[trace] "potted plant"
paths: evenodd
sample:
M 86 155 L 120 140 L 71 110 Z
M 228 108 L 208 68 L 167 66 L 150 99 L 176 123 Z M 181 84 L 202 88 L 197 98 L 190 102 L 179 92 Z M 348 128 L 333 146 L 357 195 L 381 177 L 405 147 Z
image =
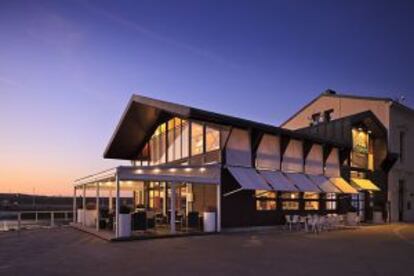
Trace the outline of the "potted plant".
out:
M 382 207 L 377 205 L 373 207 L 373 223 L 376 224 L 382 224 L 384 223 L 383 214 L 383 209 Z
M 127 237 L 131 236 L 131 213 L 130 215 L 131 210 L 128 206 L 124 205 L 121 205 L 120 207 L 119 220 L 119 236 L 122 237 Z
M 353 226 L 357 224 L 357 211 L 355 207 L 351 205 L 352 206 L 349 206 L 347 213 L 347 224 Z
M 212 206 L 208 206 L 203 213 L 203 224 L 204 232 L 215 232 L 216 230 L 216 208 Z

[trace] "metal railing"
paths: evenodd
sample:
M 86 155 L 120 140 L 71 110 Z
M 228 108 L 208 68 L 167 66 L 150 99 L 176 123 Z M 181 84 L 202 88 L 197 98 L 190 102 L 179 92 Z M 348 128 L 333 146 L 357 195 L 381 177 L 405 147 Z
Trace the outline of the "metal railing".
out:
M 69 224 L 73 218 L 73 210 L 57 210 L 55 211 L 23 211 L 9 212 L 5 213 L 5 218 L 1 219 L 0 217 L 0 231 L 16 230 L 20 230 L 25 228 L 42 227 L 52 227 Z

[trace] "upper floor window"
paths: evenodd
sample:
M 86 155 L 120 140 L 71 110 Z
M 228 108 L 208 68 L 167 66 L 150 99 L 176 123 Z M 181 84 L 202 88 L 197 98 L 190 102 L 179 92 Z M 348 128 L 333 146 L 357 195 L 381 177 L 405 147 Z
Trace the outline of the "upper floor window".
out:
M 319 113 L 314 113 L 311 118 L 312 122 L 311 120 L 311 126 L 314 125 L 316 125 L 320 123 L 321 119 L 321 113 L 317 112 Z
M 399 137 L 399 148 L 400 162 L 403 162 L 405 157 L 405 132 L 401 131 Z
M 220 131 L 213 128 L 207 126 L 206 129 L 206 150 L 207 152 L 216 150 L 220 149 Z
M 203 154 L 204 143 L 203 134 L 204 130 L 203 129 L 203 125 L 196 123 L 193 122 L 191 125 L 191 155 Z
M 332 114 L 334 111 L 333 109 L 329 109 L 329 110 L 324 111 L 324 121 L 326 122 L 330 122 L 332 119 Z

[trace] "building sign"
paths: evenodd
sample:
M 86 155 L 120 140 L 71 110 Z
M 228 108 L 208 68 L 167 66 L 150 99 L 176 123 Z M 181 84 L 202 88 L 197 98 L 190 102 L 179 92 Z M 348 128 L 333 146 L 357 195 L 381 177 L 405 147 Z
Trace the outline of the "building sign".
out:
M 369 136 L 366 132 L 361 130 L 353 129 L 352 132 L 353 143 L 352 162 L 352 167 L 368 168 L 368 158 L 369 148 L 368 146 Z

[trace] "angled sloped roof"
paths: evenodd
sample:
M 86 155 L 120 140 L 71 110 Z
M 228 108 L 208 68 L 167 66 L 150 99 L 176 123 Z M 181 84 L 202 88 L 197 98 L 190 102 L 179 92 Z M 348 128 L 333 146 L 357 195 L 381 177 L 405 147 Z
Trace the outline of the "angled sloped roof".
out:
M 226 115 L 220 114 L 182 105 L 133 94 L 116 128 L 104 153 L 104 158 L 121 159 L 128 159 L 132 160 L 137 158 L 139 153 L 159 124 L 173 117 L 179 117 L 185 119 L 190 119 L 247 129 L 252 129 L 272 134 L 281 135 L 285 135 L 295 139 L 305 140 L 313 140 L 315 143 L 328 144 L 338 147 L 344 147 L 344 145 L 323 139 L 266 124 Z
M 284 126 L 304 110 L 318 100 L 323 97 L 328 97 L 345 98 L 362 100 L 381 101 L 391 103 L 392 105 L 402 109 L 406 111 L 413 112 L 414 112 L 414 110 L 411 108 L 394 100 L 394 99 L 387 97 L 383 97 L 361 96 L 357 95 L 339 94 L 332 90 L 328 89 L 320 94 L 315 98 L 301 108 L 286 120 L 279 126 L 283 127 Z

